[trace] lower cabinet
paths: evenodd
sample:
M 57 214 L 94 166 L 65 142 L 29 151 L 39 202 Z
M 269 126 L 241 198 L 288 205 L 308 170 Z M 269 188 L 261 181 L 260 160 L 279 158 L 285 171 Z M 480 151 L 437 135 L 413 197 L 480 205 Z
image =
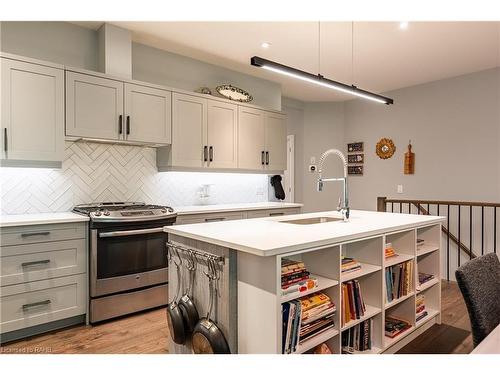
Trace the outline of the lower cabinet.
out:
M 79 274 L 70 276 L 2 287 L 0 300 L 1 310 L 1 314 L 0 333 L 8 332 L 79 315 L 86 313 L 86 288 L 87 278 L 86 274 Z
M 300 208 L 290 207 L 285 208 L 252 210 L 246 211 L 228 211 L 219 213 L 189 214 L 180 214 L 177 218 L 176 225 L 192 224 L 201 223 L 223 221 L 257 218 L 278 216 L 298 214 L 300 213 Z
M 86 315 L 88 294 L 86 223 L 63 223 L 0 228 L 0 333 L 2 342 L 31 335 L 46 323 L 50 323 L 56 328 L 59 320 Z M 6 332 L 10 338 L 4 339 Z

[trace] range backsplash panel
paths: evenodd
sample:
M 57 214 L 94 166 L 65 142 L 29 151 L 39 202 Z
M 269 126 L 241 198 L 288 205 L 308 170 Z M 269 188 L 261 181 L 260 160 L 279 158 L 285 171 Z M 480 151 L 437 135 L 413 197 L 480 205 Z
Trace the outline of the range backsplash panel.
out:
M 268 180 L 266 175 L 252 174 L 185 172 L 158 172 L 156 166 L 156 149 L 132 146 L 76 142 L 66 142 L 65 159 L 62 164 L 62 169 L 14 168 L 0 168 L 0 182 L 1 205 L 0 210 L 2 214 L 14 214 L 69 211 L 77 204 L 101 201 L 142 201 L 149 203 L 179 206 L 200 204 L 249 203 L 267 201 Z M 210 198 L 200 199 L 200 192 L 203 184 L 209 184 Z

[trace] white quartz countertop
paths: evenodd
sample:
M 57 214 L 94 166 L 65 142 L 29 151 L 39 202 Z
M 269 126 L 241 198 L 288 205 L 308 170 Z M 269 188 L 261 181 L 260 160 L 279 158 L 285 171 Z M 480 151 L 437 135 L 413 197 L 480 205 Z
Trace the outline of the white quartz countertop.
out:
M 200 214 L 209 213 L 213 213 L 237 211 L 244 211 L 261 210 L 272 209 L 295 208 L 300 208 L 304 204 L 296 203 L 268 202 L 260 202 L 258 203 L 248 203 L 226 204 L 202 205 L 184 206 L 172 207 L 177 211 L 178 215 Z
M 331 245 L 390 232 L 441 223 L 445 218 L 437 216 L 415 215 L 352 210 L 349 222 L 338 221 L 307 225 L 285 223 L 281 221 L 296 219 L 318 217 L 340 217 L 339 212 L 322 212 L 276 217 L 193 224 L 164 227 L 165 231 L 172 234 L 202 241 L 261 256 L 277 255 L 320 246 Z
M 44 213 L 28 214 L 6 215 L 0 215 L 0 227 L 7 227 L 27 225 L 54 224 L 59 223 L 80 222 L 84 222 L 89 221 L 89 217 L 77 214 L 70 212 L 60 212 L 56 213 Z

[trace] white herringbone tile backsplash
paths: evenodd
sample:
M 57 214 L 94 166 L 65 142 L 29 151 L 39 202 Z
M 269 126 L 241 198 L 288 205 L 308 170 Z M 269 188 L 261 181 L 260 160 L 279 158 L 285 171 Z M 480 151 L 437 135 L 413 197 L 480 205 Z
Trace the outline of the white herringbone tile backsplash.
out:
M 1 214 L 13 214 L 69 211 L 77 204 L 101 201 L 143 201 L 147 203 L 166 204 L 173 206 L 194 205 L 200 203 L 199 192 L 202 184 L 212 184 L 210 190 L 211 196 L 207 203 L 213 204 L 232 203 L 247 203 L 267 201 L 268 179 L 266 175 L 251 174 L 179 172 L 166 172 L 158 173 L 156 166 L 156 149 L 142 147 L 93 143 L 77 143 L 67 142 L 62 169 L 8 168 L 0 168 Z

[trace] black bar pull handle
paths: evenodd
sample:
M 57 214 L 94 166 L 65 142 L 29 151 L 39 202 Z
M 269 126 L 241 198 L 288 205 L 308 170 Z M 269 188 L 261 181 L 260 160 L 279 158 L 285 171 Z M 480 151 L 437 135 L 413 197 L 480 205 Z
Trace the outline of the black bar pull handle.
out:
M 23 310 L 27 310 L 27 309 L 39 306 L 49 305 L 51 302 L 52 301 L 48 299 L 43 301 L 33 303 L 23 304 L 22 307 Z
M 207 162 L 208 158 L 208 147 L 206 146 L 204 146 L 203 154 L 204 156 L 204 162 Z
M 131 116 L 127 115 L 126 122 L 126 134 L 129 135 L 130 133 L 130 117 Z
M 43 231 L 39 232 L 32 232 L 22 233 L 21 236 L 22 238 L 34 236 L 45 236 L 50 235 L 51 232 L 49 231 Z
M 47 264 L 51 262 L 50 261 L 49 259 L 45 259 L 45 260 L 34 261 L 21 263 L 21 267 L 27 267 L 31 266 Z
M 213 160 L 213 146 L 210 146 L 209 149 L 209 161 L 212 162 Z
M 8 150 L 8 137 L 7 132 L 8 132 L 7 128 L 4 128 L 4 151 L 7 152 Z
M 119 115 L 119 124 L 118 131 L 119 129 L 119 134 L 122 134 L 123 132 L 123 115 Z
M 269 151 L 266 151 L 266 165 L 269 165 Z
M 261 156 L 261 164 L 264 165 L 265 163 L 265 151 L 262 151 Z

